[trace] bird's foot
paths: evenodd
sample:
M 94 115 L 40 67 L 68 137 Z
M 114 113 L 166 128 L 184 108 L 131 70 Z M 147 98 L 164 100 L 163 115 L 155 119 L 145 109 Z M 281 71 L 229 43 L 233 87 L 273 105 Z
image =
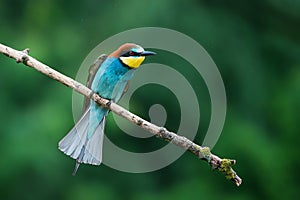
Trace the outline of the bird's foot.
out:
M 106 104 L 107 107 L 109 108 L 110 107 L 113 102 L 114 104 L 114 101 L 113 100 L 109 100 Z

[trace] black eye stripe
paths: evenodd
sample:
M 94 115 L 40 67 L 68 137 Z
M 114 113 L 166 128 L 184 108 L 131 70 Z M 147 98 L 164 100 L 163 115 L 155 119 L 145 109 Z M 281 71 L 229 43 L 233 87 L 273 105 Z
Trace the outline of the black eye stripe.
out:
M 125 53 L 121 56 L 124 57 L 136 56 L 140 56 L 142 54 L 137 52 L 131 51 Z

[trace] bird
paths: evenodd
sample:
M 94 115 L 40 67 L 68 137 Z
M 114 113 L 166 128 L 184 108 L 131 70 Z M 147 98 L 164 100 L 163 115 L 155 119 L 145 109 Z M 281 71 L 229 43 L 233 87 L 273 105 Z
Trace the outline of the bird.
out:
M 128 86 L 129 81 L 133 76 L 135 71 L 142 63 L 145 59 L 146 56 L 155 55 L 155 52 L 147 51 L 139 45 L 132 43 L 126 43 L 122 45 L 108 56 L 104 55 L 100 57 L 100 62 L 93 63 L 95 66 L 91 66 L 87 84 L 94 93 L 96 93 L 102 97 L 116 103 L 119 101 Z M 86 99 L 83 111 L 83 115 L 65 137 L 61 139 L 57 147 L 65 154 L 76 160 L 75 168 L 72 175 L 76 175 L 78 168 L 81 163 L 95 165 L 100 165 L 102 161 L 103 135 L 107 116 L 109 112 L 109 109 L 99 105 L 92 100 Z M 97 70 L 95 73 L 91 69 L 92 67 Z

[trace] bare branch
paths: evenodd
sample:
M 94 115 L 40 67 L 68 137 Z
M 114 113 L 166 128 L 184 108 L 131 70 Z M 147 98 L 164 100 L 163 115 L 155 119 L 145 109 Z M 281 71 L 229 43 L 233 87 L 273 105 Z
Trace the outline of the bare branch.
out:
M 211 153 L 209 147 L 203 147 L 194 143 L 185 137 L 181 136 L 169 131 L 163 127 L 160 127 L 153 124 L 130 112 L 122 107 L 106 99 L 102 98 L 84 85 L 56 71 L 51 68 L 28 55 L 30 49 L 26 49 L 23 51 L 18 51 L 2 44 L 0 44 L 0 52 L 5 55 L 15 60 L 19 63 L 21 62 L 26 65 L 56 80 L 73 89 L 77 92 L 93 100 L 102 106 L 108 108 L 113 112 L 120 116 L 137 125 L 156 136 L 157 137 L 167 141 L 187 150 L 196 155 L 200 159 L 208 162 L 212 169 L 217 170 L 225 174 L 226 178 L 232 180 L 238 187 L 242 182 L 242 180 L 231 167 L 237 162 L 234 160 L 226 159 L 222 159 L 215 155 Z

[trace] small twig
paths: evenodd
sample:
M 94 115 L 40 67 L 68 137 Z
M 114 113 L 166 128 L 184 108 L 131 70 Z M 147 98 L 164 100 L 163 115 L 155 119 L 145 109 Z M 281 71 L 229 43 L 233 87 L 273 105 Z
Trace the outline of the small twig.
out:
M 178 146 L 191 152 L 201 159 L 208 162 L 212 169 L 217 170 L 225 174 L 226 178 L 232 180 L 238 187 L 242 182 L 242 180 L 231 167 L 236 163 L 235 160 L 226 159 L 222 159 L 215 155 L 211 153 L 209 148 L 200 146 L 194 143 L 185 137 L 181 136 L 169 131 L 162 127 L 157 126 L 151 123 L 132 113 L 120 106 L 106 99 L 102 98 L 98 95 L 82 84 L 56 71 L 44 64 L 38 61 L 32 57 L 28 55 L 30 49 L 26 49 L 23 51 L 18 51 L 2 44 L 0 44 L 0 52 L 5 55 L 16 60 L 18 64 L 21 62 L 26 65 L 33 68 L 55 80 L 56 80 L 73 89 L 86 97 L 90 98 L 96 102 L 100 105 L 110 109 L 111 111 L 146 130 L 151 133 L 157 137 L 172 143 Z

